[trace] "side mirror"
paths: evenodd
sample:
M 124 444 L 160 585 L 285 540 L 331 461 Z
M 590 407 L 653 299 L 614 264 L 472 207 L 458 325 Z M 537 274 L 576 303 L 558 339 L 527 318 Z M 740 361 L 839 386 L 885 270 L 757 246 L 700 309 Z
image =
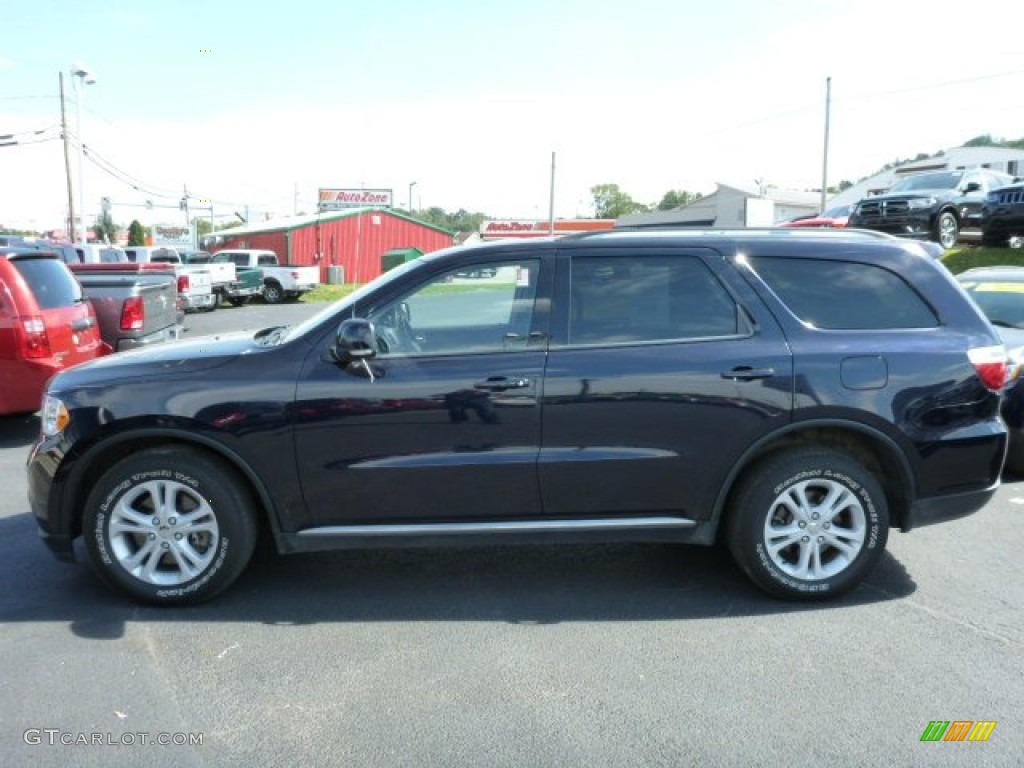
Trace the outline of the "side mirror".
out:
M 965 194 L 981 190 L 981 184 L 977 182 L 969 182 L 966 186 L 964 192 Z
M 330 350 L 331 355 L 335 361 L 341 364 L 372 360 L 378 353 L 378 348 L 375 329 L 373 323 L 365 319 L 359 318 L 351 318 L 344 321 L 339 325 L 334 346 Z

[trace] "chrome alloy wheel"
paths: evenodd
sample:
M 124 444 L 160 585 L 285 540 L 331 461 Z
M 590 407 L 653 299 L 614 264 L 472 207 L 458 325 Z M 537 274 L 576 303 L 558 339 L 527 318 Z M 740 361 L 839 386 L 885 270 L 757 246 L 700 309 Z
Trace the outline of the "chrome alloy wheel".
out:
M 183 584 L 202 574 L 212 563 L 217 552 L 220 533 L 217 518 L 207 500 L 188 485 L 170 480 L 155 480 L 140 484 L 122 496 L 112 510 L 109 531 L 111 552 L 121 567 L 135 578 L 152 585 L 169 586 Z
M 764 541 L 767 553 L 777 567 L 792 578 L 808 581 L 827 579 L 845 570 L 857 557 L 864 547 L 867 530 L 866 513 L 857 495 L 844 485 L 828 478 L 795 483 L 780 493 L 772 504 L 764 526 Z

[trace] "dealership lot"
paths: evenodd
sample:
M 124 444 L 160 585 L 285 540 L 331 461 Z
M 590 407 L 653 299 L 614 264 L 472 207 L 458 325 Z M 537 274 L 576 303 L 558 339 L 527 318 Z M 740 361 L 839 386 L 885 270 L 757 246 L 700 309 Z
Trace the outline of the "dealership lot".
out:
M 1008 482 L 989 506 L 968 519 L 892 537 L 880 567 L 852 595 L 828 605 L 800 606 L 774 601 L 754 590 L 722 550 L 642 545 L 371 551 L 279 557 L 264 551 L 232 590 L 199 609 L 157 609 L 133 605 L 98 583 L 85 562 L 61 566 L 39 544 L 26 500 L 23 463 L 36 426 L 32 417 L 0 418 L 0 563 L 7 588 L 0 599 L 5 695 L 0 703 L 0 760 L 7 765 L 220 765 L 224 764 L 407 765 L 1019 765 L 1024 759 L 1024 671 L 1024 590 L 1021 577 L 1023 483 Z M 187 317 L 188 336 L 295 322 L 319 306 L 257 304 Z M 997 721 L 986 743 L 921 743 L 922 732 L 932 720 Z M 171 736 L 169 745 L 146 746 L 140 737 Z M 103 744 L 61 745 L 96 735 Z

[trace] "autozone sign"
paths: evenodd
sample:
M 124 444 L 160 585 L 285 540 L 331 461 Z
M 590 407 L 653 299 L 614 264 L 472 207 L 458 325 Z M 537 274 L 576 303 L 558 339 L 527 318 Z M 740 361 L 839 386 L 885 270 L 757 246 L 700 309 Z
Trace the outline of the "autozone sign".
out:
M 391 189 L 330 189 L 320 188 L 319 193 L 319 207 L 320 211 L 359 207 L 393 207 L 393 195 Z

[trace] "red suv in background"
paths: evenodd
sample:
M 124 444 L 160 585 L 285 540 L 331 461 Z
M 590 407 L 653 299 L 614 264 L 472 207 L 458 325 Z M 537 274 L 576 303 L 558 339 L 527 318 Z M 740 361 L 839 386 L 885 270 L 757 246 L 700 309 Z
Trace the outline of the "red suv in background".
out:
M 46 382 L 52 375 L 75 364 L 107 354 L 110 349 L 100 339 L 98 326 L 92 306 L 84 297 L 80 285 L 56 253 L 18 247 L 0 247 L 0 415 L 38 410 Z

